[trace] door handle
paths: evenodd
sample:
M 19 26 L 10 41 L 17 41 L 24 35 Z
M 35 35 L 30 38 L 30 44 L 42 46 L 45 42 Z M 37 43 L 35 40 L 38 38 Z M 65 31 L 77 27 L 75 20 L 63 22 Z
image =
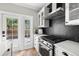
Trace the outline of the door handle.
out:
M 2 34 L 5 34 L 5 31 L 2 31 Z
M 2 35 L 2 37 L 5 37 L 5 35 Z
M 68 56 L 68 54 L 64 52 L 62 52 L 63 55 Z
M 5 37 L 5 31 L 2 31 L 2 37 Z

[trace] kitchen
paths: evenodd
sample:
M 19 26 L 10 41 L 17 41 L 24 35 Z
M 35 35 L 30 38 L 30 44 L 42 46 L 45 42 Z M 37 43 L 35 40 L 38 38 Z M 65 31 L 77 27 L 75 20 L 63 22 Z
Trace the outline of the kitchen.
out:
M 8 4 L 2 3 L 4 4 L 0 4 L 0 10 L 3 10 L 1 11 L 0 12 L 0 19 L 4 19 L 2 20 L 0 20 L 0 39 L 1 37 L 0 44 L 1 42 L 0 46 L 2 49 L 0 51 L 0 55 L 3 56 L 13 56 L 16 52 L 33 48 L 36 50 L 37 54 L 36 56 L 79 56 L 79 52 L 78 54 L 79 48 L 78 50 L 79 46 L 79 38 L 78 34 L 79 36 L 78 30 L 79 32 L 79 23 L 78 19 L 79 19 L 78 15 L 79 3 L 42 3 L 36 4 L 38 3 L 31 3 L 33 4 L 29 3 L 24 4 L 22 3 Z M 20 55 L 21 52 L 18 53 L 19 56 L 23 56 L 21 53 Z M 27 52 L 23 52 L 26 54 L 24 56 L 27 56 Z M 35 5 L 36 8 L 31 8 L 35 6 L 32 5 Z M 7 24 L 9 23 L 11 23 L 11 25 Z M 2 46 L 3 44 L 4 46 L 3 48 Z M 5 20 L 7 20 L 7 23 L 6 22 Z M 10 10 L 7 9 L 11 8 L 10 9 Z M 37 7 L 38 11 L 36 9 Z M 6 23 L 7 25 L 6 27 Z M 16 21 L 13 21 L 14 20 Z
M 77 3 L 70 3 L 69 5 L 68 3 L 57 3 L 57 5 L 56 4 L 52 4 L 50 3 L 49 5 L 47 5 L 47 7 L 52 5 L 52 7 L 49 8 L 49 14 L 47 15 L 46 14 L 42 16 L 45 16 L 46 15 L 46 17 L 45 17 L 46 20 L 45 21 L 47 21 L 48 23 L 49 23 L 49 26 L 44 23 L 43 24 L 42 26 L 40 22 L 40 26 L 39 26 L 39 34 L 41 34 L 42 31 L 43 31 L 44 34 L 48 34 L 47 36 L 43 35 L 42 38 L 40 39 L 40 41 L 38 41 L 39 42 L 39 47 L 38 46 L 36 47 L 38 52 L 40 52 L 44 56 L 47 55 L 48 56 L 48 55 L 51 56 L 51 55 L 54 55 L 54 56 L 57 55 L 57 56 L 77 56 L 77 54 L 76 54 L 79 51 L 75 49 L 78 49 L 78 46 L 77 45 L 75 45 L 75 43 L 78 43 L 78 38 L 79 36 L 78 36 L 78 23 L 79 21 L 78 21 L 78 8 L 77 7 L 78 7 L 78 4 Z M 47 49 L 46 47 L 43 47 L 45 45 L 49 47 L 49 49 Z M 52 42 L 52 44 L 51 44 L 51 41 L 54 41 L 54 46 L 51 45 L 53 44 L 53 42 Z M 74 53 L 73 52 L 70 52 L 70 50 L 75 52 Z M 52 8 L 53 11 L 51 11 L 51 8 Z M 49 51 L 49 54 L 46 54 Z M 41 27 L 42 31 L 40 30 Z M 52 51 L 51 48 L 54 50 Z M 49 19 L 49 22 L 48 22 L 48 19 Z M 72 13 L 70 13 L 72 11 Z M 53 51 L 55 51 L 54 53 Z M 51 52 L 53 52 L 53 54 Z M 43 14 L 44 14 L 44 11 Z M 40 19 L 41 22 L 41 19 Z M 54 8 L 55 7 L 55 9 Z M 69 17 L 69 16 L 71 16 Z M 73 20 L 71 21 L 71 20 Z M 56 37 L 54 38 L 54 37 Z M 55 41 L 57 41 L 55 42 Z M 55 44 L 55 43 L 57 43 Z M 53 7 L 53 8 L 52 7 Z M 70 8 L 70 9 L 69 8 Z M 45 9 L 46 10 L 46 9 Z M 45 12 L 46 12 L 46 11 Z M 41 13 L 42 14 L 42 13 Z M 36 36 L 36 35 L 35 35 Z M 38 39 L 39 40 L 39 39 Z M 37 41 L 36 42 L 37 42 Z M 58 42 L 57 42 L 58 41 Z M 40 42 L 41 42 L 41 43 Z M 37 44 L 38 45 L 38 44 Z M 52 47 L 51 47 L 52 46 Z M 38 47 L 38 48 L 37 47 Z M 39 51 L 38 50 L 39 50 Z M 76 55 L 75 54 L 76 54 Z

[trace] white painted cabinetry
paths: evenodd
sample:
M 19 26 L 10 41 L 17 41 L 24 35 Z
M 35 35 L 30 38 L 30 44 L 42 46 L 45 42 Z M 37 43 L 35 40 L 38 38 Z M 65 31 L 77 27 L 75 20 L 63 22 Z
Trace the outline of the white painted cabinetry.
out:
M 47 15 L 48 14 L 47 9 L 48 8 L 44 7 L 39 11 L 38 15 L 39 23 L 39 27 L 49 27 L 49 20 L 45 20 L 45 18 Z
M 79 51 L 78 53 L 79 49 L 79 43 L 77 42 L 72 41 L 68 40 L 61 42 L 53 45 L 55 45 L 55 56 L 79 56 Z
M 67 51 L 66 51 L 59 47 L 55 47 L 55 56 L 74 56 L 71 54 Z
M 40 34 L 34 34 L 34 46 L 38 53 L 39 51 L 39 40 L 41 36 L 47 36 L 43 34 L 39 35 Z
M 49 27 L 49 21 L 51 18 L 51 20 L 56 17 L 56 18 L 64 16 L 64 7 L 65 9 L 64 5 L 66 4 L 62 3 L 50 3 L 48 4 L 41 9 L 38 14 L 39 23 L 39 27 Z
M 38 53 L 39 49 L 39 37 L 36 35 L 34 35 L 34 46 Z
M 65 12 L 66 14 L 65 17 L 66 15 L 65 20 L 65 24 L 68 25 L 79 25 L 79 3 L 66 3 L 65 9 L 67 9 L 65 11 L 67 12 Z

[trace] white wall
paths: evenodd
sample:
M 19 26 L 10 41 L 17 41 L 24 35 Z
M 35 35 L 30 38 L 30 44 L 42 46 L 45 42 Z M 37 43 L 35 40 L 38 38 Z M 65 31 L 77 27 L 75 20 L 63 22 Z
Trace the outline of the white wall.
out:
M 34 28 L 37 28 L 38 24 L 37 16 L 37 12 L 33 10 L 23 7 L 13 4 L 9 3 L 0 3 L 0 10 L 5 11 L 17 13 L 26 15 L 30 15 L 33 16 L 33 21 L 34 23 L 33 24 Z

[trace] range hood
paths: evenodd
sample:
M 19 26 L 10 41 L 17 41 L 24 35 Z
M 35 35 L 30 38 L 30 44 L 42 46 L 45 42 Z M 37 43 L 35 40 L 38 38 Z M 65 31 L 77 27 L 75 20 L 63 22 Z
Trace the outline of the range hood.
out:
M 64 9 L 61 7 L 48 14 L 45 18 L 45 19 L 49 19 L 53 18 L 57 17 L 56 18 L 64 16 Z

